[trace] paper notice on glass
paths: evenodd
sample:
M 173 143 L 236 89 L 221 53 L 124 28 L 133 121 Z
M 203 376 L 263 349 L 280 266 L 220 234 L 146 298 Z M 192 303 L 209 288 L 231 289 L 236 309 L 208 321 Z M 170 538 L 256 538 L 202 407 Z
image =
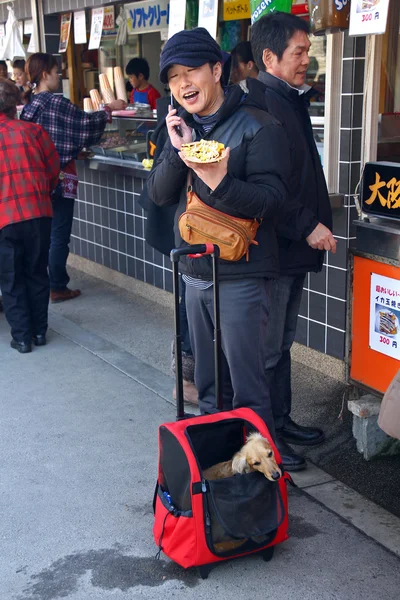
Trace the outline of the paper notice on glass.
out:
M 218 0 L 200 0 L 199 7 L 198 27 L 203 27 L 208 30 L 208 31 L 215 40 L 217 32 L 218 6 Z
M 70 33 L 70 29 L 72 17 L 72 13 L 66 13 L 61 15 L 60 38 L 59 49 L 59 53 L 65 53 L 67 49 Z
M 87 40 L 86 23 L 86 18 L 85 11 L 79 11 L 74 13 L 74 38 L 75 44 L 86 44 Z
M 185 29 L 186 3 L 186 0 L 170 0 L 170 11 L 168 33 L 168 39 L 176 33 Z
M 371 349 L 394 358 L 400 361 L 400 280 L 397 280 L 373 273 L 371 273 L 370 310 L 369 345 Z
M 104 18 L 104 8 L 97 8 L 92 10 L 91 30 L 88 50 L 99 49 L 102 35 L 103 24 Z
M 24 34 L 27 35 L 31 35 L 33 31 L 33 21 L 31 20 L 26 20 L 24 23 Z
M 0 55 L 2 54 L 2 50 L 4 46 L 5 36 L 5 26 L 4 24 L 0 24 Z
M 386 30 L 387 20 L 389 4 L 389 0 L 352 0 L 350 8 L 350 18 L 349 35 L 354 36 L 372 34 L 383 34 Z

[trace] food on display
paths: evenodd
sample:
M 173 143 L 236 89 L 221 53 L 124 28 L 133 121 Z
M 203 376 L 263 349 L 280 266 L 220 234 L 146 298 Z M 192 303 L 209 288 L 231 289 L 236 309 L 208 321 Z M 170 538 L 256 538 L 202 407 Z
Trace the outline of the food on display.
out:
M 218 162 L 221 158 L 222 153 L 225 148 L 223 144 L 213 140 L 201 140 L 199 141 L 181 145 L 181 150 L 185 158 L 190 161 L 204 164 Z
M 115 98 L 108 78 L 106 74 L 100 74 L 99 77 L 100 89 L 103 100 L 105 104 L 107 104 L 115 100 Z
M 117 66 L 119 67 L 114 67 L 114 80 L 116 95 L 117 99 L 123 100 L 123 101 L 127 102 L 127 97 L 125 81 L 122 71 L 121 67 Z
M 379 330 L 383 333 L 389 335 L 397 335 L 398 331 L 397 324 L 397 318 L 395 314 L 389 311 L 379 311 Z
M 91 89 L 89 93 L 92 101 L 93 109 L 96 111 L 100 110 L 100 106 L 102 102 L 101 97 L 97 89 Z
M 94 110 L 93 104 L 91 98 L 84 98 L 83 103 L 83 107 L 85 112 L 93 112 Z

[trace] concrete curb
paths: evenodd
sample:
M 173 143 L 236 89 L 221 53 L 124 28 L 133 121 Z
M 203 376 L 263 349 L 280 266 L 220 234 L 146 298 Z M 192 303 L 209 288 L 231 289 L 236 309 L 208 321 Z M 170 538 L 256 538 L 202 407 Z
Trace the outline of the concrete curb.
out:
M 368 500 L 352 489 L 309 462 L 308 468 L 304 471 L 292 475 L 294 482 L 301 490 L 371 538 L 400 558 L 400 519 L 379 506 Z M 49 312 L 49 325 L 56 333 L 82 347 L 174 406 L 171 393 L 173 385 L 173 379 L 124 350 L 97 335 L 90 332 L 62 316 Z M 191 406 L 191 412 L 195 412 Z

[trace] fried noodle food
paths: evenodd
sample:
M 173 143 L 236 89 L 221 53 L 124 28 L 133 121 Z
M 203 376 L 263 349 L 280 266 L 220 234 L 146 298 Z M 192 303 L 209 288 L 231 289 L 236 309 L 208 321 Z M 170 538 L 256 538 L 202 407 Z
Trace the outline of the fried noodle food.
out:
M 204 163 L 216 162 L 221 159 L 222 152 L 225 148 L 223 144 L 213 140 L 200 140 L 200 141 L 181 145 L 181 150 L 185 157 L 187 159 L 193 162 Z
M 396 323 L 396 316 L 391 312 L 379 311 L 379 331 L 388 335 L 395 335 L 398 333 Z

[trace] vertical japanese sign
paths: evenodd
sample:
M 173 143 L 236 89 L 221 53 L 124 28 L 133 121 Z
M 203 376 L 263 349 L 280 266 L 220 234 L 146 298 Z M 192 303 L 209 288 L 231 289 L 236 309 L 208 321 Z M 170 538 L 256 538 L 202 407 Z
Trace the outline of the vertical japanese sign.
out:
M 99 49 L 102 35 L 103 24 L 104 18 L 104 8 L 97 8 L 92 10 L 91 29 L 88 50 Z
M 109 7 L 104 7 L 104 16 L 103 27 L 103 31 L 111 31 L 115 30 L 115 21 L 114 6 L 107 6 Z
M 84 10 L 80 11 L 74 13 L 74 38 L 75 44 L 86 44 L 87 40 L 86 23 L 86 15 Z
M 198 26 L 207 29 L 211 36 L 215 39 L 217 32 L 218 8 L 218 0 L 200 0 L 199 9 Z
M 70 30 L 72 17 L 72 13 L 66 13 L 61 15 L 60 38 L 59 49 L 59 53 L 65 53 L 67 49 L 70 34 Z
M 170 12 L 168 32 L 168 39 L 176 33 L 185 29 L 186 3 L 186 0 L 170 0 Z
M 128 16 L 128 34 L 141 34 L 168 29 L 170 16 L 170 4 L 169 0 L 148 0 L 144 1 L 127 4 L 124 6 Z
M 373 273 L 371 275 L 370 308 L 369 343 L 371 349 L 396 359 L 400 361 L 400 281 Z
M 250 0 L 224 0 L 224 21 L 233 20 L 243 19 L 247 19 L 251 17 L 250 8 Z
M 389 4 L 389 0 L 352 0 L 350 7 L 350 20 L 349 35 L 353 36 L 371 34 L 385 34 L 386 28 Z

